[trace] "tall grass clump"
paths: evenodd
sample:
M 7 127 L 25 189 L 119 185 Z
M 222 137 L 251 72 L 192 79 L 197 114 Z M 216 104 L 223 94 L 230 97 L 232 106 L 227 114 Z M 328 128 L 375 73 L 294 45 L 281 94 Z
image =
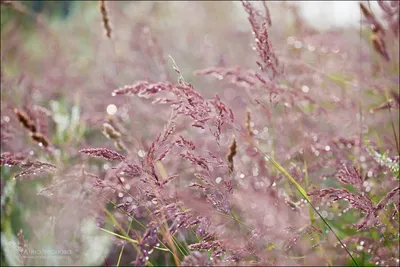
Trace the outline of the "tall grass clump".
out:
M 66 18 L 60 19 L 31 11 L 24 2 L 1 1 L 1 13 L 7 15 L 1 25 L 1 238 L 2 265 L 191 266 L 399 266 L 400 149 L 399 130 L 399 3 L 395 1 L 359 2 L 357 14 L 361 17 L 359 28 L 345 27 L 322 30 L 302 16 L 297 2 L 135 2 L 115 1 L 77 2 Z

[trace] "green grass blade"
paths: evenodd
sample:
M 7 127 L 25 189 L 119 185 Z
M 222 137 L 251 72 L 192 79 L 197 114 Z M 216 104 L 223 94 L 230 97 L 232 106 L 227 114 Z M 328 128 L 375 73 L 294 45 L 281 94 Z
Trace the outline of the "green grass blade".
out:
M 298 184 L 296 180 L 283 168 L 280 164 L 270 157 L 269 156 L 262 153 L 264 155 L 265 159 L 272 163 L 274 166 L 276 168 L 292 183 L 307 201 L 310 201 L 310 199 L 307 194 L 306 192 L 300 184 Z
M 280 171 L 296 188 L 300 194 L 304 197 L 309 204 L 318 215 L 324 223 L 334 235 L 350 257 L 356 266 L 359 266 L 357 262 L 343 243 L 327 222 L 317 210 L 311 202 L 311 201 L 303 187 L 299 184 L 296 181 L 279 163 L 263 152 L 261 150 L 258 146 L 255 145 L 255 148 L 264 156 L 266 160 L 272 163 L 276 169 Z

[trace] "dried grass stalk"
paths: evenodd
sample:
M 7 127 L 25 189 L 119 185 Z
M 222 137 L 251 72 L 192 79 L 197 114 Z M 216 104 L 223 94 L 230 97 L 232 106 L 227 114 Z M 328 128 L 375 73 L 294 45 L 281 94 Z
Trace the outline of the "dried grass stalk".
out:
M 112 32 L 109 20 L 108 15 L 107 9 L 105 5 L 105 0 L 100 0 L 100 13 L 101 11 L 103 25 L 106 32 L 107 37 L 110 38 L 111 38 L 111 32 Z
M 229 148 L 229 151 L 227 155 L 228 164 L 230 173 L 232 173 L 234 168 L 234 166 L 233 159 L 237 152 L 237 146 L 235 137 L 233 137 L 233 140 Z

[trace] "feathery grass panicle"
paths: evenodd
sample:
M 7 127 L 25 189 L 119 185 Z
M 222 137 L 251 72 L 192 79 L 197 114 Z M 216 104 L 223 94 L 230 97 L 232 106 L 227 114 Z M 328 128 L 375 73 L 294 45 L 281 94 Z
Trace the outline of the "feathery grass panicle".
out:
M 246 119 L 245 126 L 249 135 L 249 136 L 253 136 L 254 134 L 253 130 L 252 132 L 251 121 L 251 111 L 248 109 L 246 113 Z
M 38 145 L 43 147 L 47 149 L 51 146 L 50 142 L 46 136 L 38 131 L 36 124 L 32 118 L 26 113 L 16 108 L 13 110 L 16 115 L 18 120 L 25 129 L 27 129 L 32 140 L 38 144 Z
M 14 154 L 10 152 L 5 152 L 1 154 L 0 159 L 0 166 L 15 166 L 21 164 L 25 158 L 26 157 L 20 154 Z
M 106 148 L 95 148 L 91 149 L 83 149 L 79 150 L 79 153 L 88 155 L 94 157 L 100 157 L 104 158 L 108 160 L 117 160 L 122 161 L 126 159 L 126 157 L 120 154 L 119 153 Z
M 385 33 L 384 29 L 383 28 L 374 15 L 361 1 L 359 4 L 359 5 L 362 12 L 368 23 L 370 23 L 372 31 L 375 33 L 378 33 L 384 35 Z
M 232 142 L 229 147 L 229 150 L 226 157 L 227 157 L 228 162 L 229 172 L 232 173 L 234 169 L 234 163 L 233 159 L 237 152 L 237 145 L 235 136 L 233 136 L 233 138 Z
M 397 113 L 367 112 L 399 108 L 397 35 L 399 2 L 378 1 L 382 16 L 373 15 L 368 3 L 361 3 L 356 12 L 368 23 L 368 31 L 354 34 L 354 29 L 320 31 L 301 17 L 298 6 L 287 3 L 241 1 L 246 17 L 235 16 L 236 6 L 230 2 L 198 2 L 180 6 L 167 2 L 125 4 L 100 1 L 93 11 L 97 16 L 84 21 L 104 28 L 104 32 L 81 25 L 80 17 L 72 14 L 63 30 L 52 24 L 53 35 L 41 35 L 45 27 L 36 29 L 28 46 L 17 19 L 3 24 L 1 83 L 1 185 L 2 207 L 17 215 L 22 211 L 30 229 L 35 233 L 55 234 L 48 245 L 71 249 L 73 257 L 59 260 L 60 265 L 123 265 L 129 263 L 139 266 L 172 265 L 197 265 L 204 266 L 237 265 L 279 266 L 296 265 L 398 265 L 399 161 L 396 129 L 390 129 L 390 123 L 398 119 Z M 19 191 L 31 178 L 37 178 L 38 191 L 47 206 L 32 213 L 29 205 L 19 205 L 25 198 L 25 190 Z M 106 243 L 95 241 L 111 252 L 100 256 L 100 261 L 88 263 L 86 239 L 96 240 L 97 231 L 114 238 Z M 82 37 L 89 43 L 87 53 L 102 56 L 77 61 L 71 55 L 81 49 L 69 43 L 80 43 Z M 36 46 L 53 41 L 60 45 L 43 53 L 36 53 Z M 103 36 L 119 49 L 110 52 L 107 46 L 95 45 Z M 113 14 L 117 17 L 122 39 L 114 40 Z M 275 11 L 294 16 L 271 22 Z M 179 67 L 171 56 L 172 64 L 167 64 L 163 51 L 175 54 Z M 51 215 L 54 232 L 40 220 Z M 87 222 L 93 224 L 90 236 L 81 231 Z M 41 76 L 30 67 L 40 64 Z M 361 140 L 367 137 L 374 140 L 371 145 Z M 112 68 L 103 62 L 114 62 L 118 68 Z M 179 23 L 190 16 L 190 25 Z M 43 147 L 54 152 L 51 156 L 43 152 Z M 2 1 L 16 6 L 21 2 Z M 9 236 L 5 226 L 1 235 Z M 241 26 L 249 23 L 247 33 Z M 99 157 L 103 160 L 92 160 L 86 157 Z M 360 61 L 368 66 L 360 69 Z M 73 233 L 81 233 L 77 241 Z M 232 18 L 241 24 L 232 25 Z M 16 240 L 17 232 L 11 235 Z
M 384 40 L 383 37 L 376 34 L 373 34 L 371 37 L 372 44 L 375 51 L 382 57 L 387 61 L 390 61 L 390 57 L 386 48 L 386 45 Z
M 18 120 L 24 128 L 25 128 L 31 132 L 35 133 L 37 129 L 36 128 L 35 122 L 28 116 L 28 114 L 23 111 L 16 108 L 14 108 L 14 112 L 16 115 Z
M 99 6 L 102 18 L 103 25 L 106 33 L 106 36 L 109 38 L 111 38 L 111 34 L 112 32 L 108 15 L 108 13 L 105 2 L 107 2 L 104 0 L 99 0 Z
M 111 124 L 107 123 L 103 123 L 103 134 L 108 138 L 114 141 L 114 146 L 119 150 L 127 151 L 126 150 L 126 148 L 123 143 L 121 139 L 121 134 L 117 131 L 115 129 Z
M 39 146 L 43 146 L 44 148 L 48 148 L 50 146 L 50 142 L 49 141 L 43 134 L 36 132 L 31 132 L 30 135 L 32 139 L 33 140 L 37 143 L 38 143 Z
M 255 38 L 256 47 L 259 57 L 262 60 L 256 62 L 262 72 L 267 73 L 271 73 L 271 77 L 272 79 L 283 73 L 283 69 L 275 53 L 270 40 L 268 29 L 268 24 L 270 27 L 271 23 L 269 14 L 269 10 L 264 2 L 267 14 L 266 16 L 262 16 L 258 10 L 248 1 L 241 1 L 244 8 L 248 15 L 248 19 L 252 28 Z

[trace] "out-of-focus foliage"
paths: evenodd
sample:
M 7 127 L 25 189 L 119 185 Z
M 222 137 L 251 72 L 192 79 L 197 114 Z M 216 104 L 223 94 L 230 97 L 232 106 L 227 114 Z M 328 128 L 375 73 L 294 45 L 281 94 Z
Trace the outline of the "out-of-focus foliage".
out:
M 312 23 L 303 19 L 296 5 L 290 2 L 264 2 L 60 1 L 19 1 L 19 6 L 1 5 L 1 220 L 2 265 L 135 265 L 140 266 L 191 265 L 363 265 L 398 265 L 399 217 L 399 99 L 399 40 L 395 25 L 399 12 L 398 2 L 378 2 L 384 16 L 378 16 L 370 10 L 368 4 L 360 5 L 363 20 L 359 28 L 334 28 L 320 32 Z

